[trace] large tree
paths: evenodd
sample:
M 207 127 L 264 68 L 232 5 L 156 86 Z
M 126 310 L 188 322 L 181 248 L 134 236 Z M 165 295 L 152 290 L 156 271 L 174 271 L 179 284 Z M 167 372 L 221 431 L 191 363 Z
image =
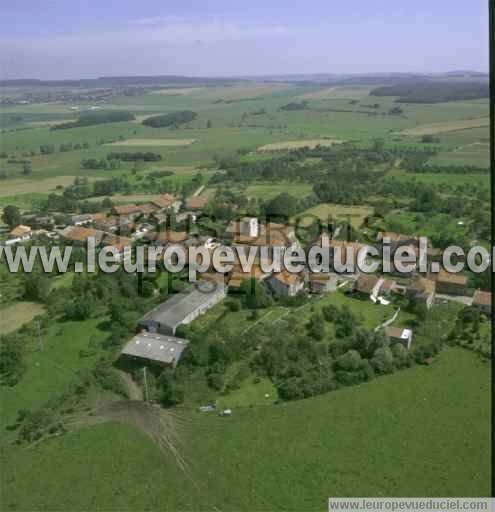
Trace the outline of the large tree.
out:
M 21 220 L 21 216 L 19 208 L 13 205 L 9 205 L 4 208 L 3 212 L 2 217 L 3 222 L 12 228 L 20 224 Z

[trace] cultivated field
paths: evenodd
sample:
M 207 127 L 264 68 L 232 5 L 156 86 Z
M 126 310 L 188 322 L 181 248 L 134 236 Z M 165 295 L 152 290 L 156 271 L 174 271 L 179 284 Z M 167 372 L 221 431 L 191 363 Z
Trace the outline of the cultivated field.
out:
M 112 146 L 163 146 L 167 147 L 180 146 L 187 146 L 193 144 L 197 139 L 156 139 L 150 138 L 148 139 L 128 139 L 120 141 L 113 142 L 105 145 Z
M 283 84 L 250 83 L 252 84 L 242 84 L 219 88 L 211 88 L 205 92 L 205 96 L 212 98 L 217 97 L 224 100 L 237 100 L 247 98 L 256 98 L 287 90 L 290 85 Z
M 404 135 L 412 136 L 433 135 L 443 133 L 458 131 L 489 126 L 490 120 L 487 116 L 482 118 L 459 120 L 450 122 L 434 123 L 422 125 L 416 127 L 403 130 L 400 133 Z
M 59 176 L 55 178 L 49 178 L 37 180 L 8 180 L 0 184 L 0 197 L 9 197 L 23 194 L 38 193 L 43 193 L 54 192 L 58 186 L 66 187 L 67 186 L 74 182 L 74 176 Z
M 315 139 L 296 141 L 290 141 L 267 144 L 257 148 L 257 152 L 267 152 L 287 150 L 291 150 L 304 148 L 308 148 L 312 149 L 318 146 L 330 146 L 341 143 L 344 141 L 336 139 L 325 138 L 323 139 Z
M 302 100 L 319 100 L 343 98 L 346 99 L 361 99 L 367 96 L 372 88 L 363 86 L 357 87 L 349 87 L 336 86 L 330 87 L 322 88 L 299 95 L 298 98 Z
M 166 88 L 152 91 L 149 93 L 155 95 L 176 96 L 187 96 L 204 90 L 204 87 L 185 87 L 183 88 Z

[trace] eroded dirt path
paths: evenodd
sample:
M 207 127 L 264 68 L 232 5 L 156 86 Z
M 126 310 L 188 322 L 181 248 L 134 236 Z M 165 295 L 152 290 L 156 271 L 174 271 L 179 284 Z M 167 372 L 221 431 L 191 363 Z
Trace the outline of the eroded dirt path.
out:
M 123 423 L 133 426 L 149 437 L 165 456 L 172 455 L 180 469 L 193 484 L 198 487 L 191 474 L 190 467 L 183 454 L 185 450 L 184 433 L 188 431 L 189 425 L 187 421 L 175 411 L 164 409 L 157 405 L 150 404 L 141 400 L 124 400 L 120 401 L 111 401 L 100 403 L 92 410 L 90 414 L 73 416 L 66 426 L 70 428 L 79 428 L 84 426 L 112 421 Z

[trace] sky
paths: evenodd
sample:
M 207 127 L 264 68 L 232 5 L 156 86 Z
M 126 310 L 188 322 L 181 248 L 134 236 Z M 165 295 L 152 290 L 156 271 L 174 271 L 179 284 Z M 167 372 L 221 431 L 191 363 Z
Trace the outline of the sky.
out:
M 305 2 L 290 0 L 45 0 L 1 0 L 0 5 L 0 79 L 25 78 L 58 79 L 122 75 L 234 76 L 320 73 L 441 72 L 456 70 L 488 71 L 488 0 L 310 0 Z

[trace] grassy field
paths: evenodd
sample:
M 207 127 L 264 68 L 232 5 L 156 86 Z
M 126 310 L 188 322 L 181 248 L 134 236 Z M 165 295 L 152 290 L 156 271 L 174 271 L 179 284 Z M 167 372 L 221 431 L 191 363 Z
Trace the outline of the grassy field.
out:
M 486 123 L 489 103 L 485 100 L 461 101 L 428 105 L 403 104 L 404 116 L 392 116 L 387 113 L 395 104 L 394 97 L 370 98 L 370 86 L 326 86 L 255 83 L 229 86 L 172 88 L 138 96 L 114 96 L 104 108 L 132 111 L 137 121 L 106 124 L 55 131 L 50 130 L 51 123 L 74 118 L 74 105 L 82 111 L 91 107 L 91 102 L 31 104 L 0 108 L 0 119 L 5 127 L 1 135 L 1 150 L 7 153 L 8 159 L 0 159 L 0 170 L 8 176 L 1 186 L 0 205 L 13 204 L 28 209 L 59 185 L 65 185 L 74 176 L 105 178 L 129 173 L 133 164 L 125 164 L 114 170 L 81 170 L 81 160 L 89 158 L 102 159 L 116 146 L 122 149 L 143 148 L 161 154 L 161 168 L 212 166 L 218 157 L 231 157 L 239 151 L 256 155 L 259 147 L 268 151 L 304 146 L 316 141 L 325 144 L 335 140 L 346 140 L 366 144 L 378 138 L 406 144 L 418 144 L 418 136 L 404 135 L 404 130 L 441 130 L 440 152 L 431 162 L 443 165 L 458 165 L 469 164 L 487 167 L 489 162 L 487 146 L 488 126 L 474 127 Z M 188 108 L 199 114 L 195 120 L 176 129 L 147 127 L 140 123 L 147 116 Z M 254 197 L 274 197 L 276 188 L 256 185 L 248 191 Z M 301 98 L 309 102 L 303 110 L 288 111 L 280 108 Z M 60 144 L 89 144 L 90 148 L 63 152 L 58 151 Z M 22 173 L 22 159 L 31 160 L 33 172 L 27 183 Z M 287 184 L 277 188 L 307 193 L 306 185 Z M 54 144 L 56 152 L 40 156 L 40 145 Z M 174 181 L 181 183 L 191 179 L 191 175 L 177 171 Z M 158 168 L 155 163 L 145 165 L 144 172 Z M 445 128 L 468 128 L 460 131 L 444 132 Z M 379 108 L 369 108 L 377 102 Z M 474 144 L 485 140 L 485 145 Z
M 145 435 L 128 426 L 112 423 L 85 428 L 39 444 L 30 449 L 4 447 L 1 454 L 3 503 L 12 510 L 81 510 L 94 509 L 130 511 L 163 508 L 170 510 L 324 510 L 328 496 L 489 496 L 490 489 L 490 369 L 477 356 L 461 349 L 447 349 L 432 367 L 417 367 L 356 387 L 285 405 L 236 408 L 231 419 L 183 410 L 180 415 L 182 453 L 187 463 L 187 475 L 179 469 L 170 453 L 162 454 Z M 452 464 L 453 460 L 462 460 L 462 464 Z
M 489 126 L 490 122 L 490 117 L 483 117 L 474 119 L 458 120 L 450 122 L 434 123 L 423 125 L 401 131 L 402 134 L 411 136 L 434 135 L 449 132 L 461 131 L 468 129 L 484 127 Z
M 48 178 L 34 181 L 26 179 L 22 180 L 9 180 L 2 184 L 0 188 L 0 197 L 9 197 L 34 193 L 44 193 L 55 192 L 58 187 L 66 187 L 74 182 L 74 176 L 59 176 L 55 178 Z
M 296 197 L 303 197 L 310 194 L 312 191 L 311 185 L 306 183 L 285 183 L 272 184 L 263 184 L 249 185 L 246 189 L 246 196 L 254 198 L 259 198 L 265 200 L 273 198 L 281 193 L 286 192 Z
M 2 413 L 0 417 L 0 425 L 4 426 L 14 421 L 17 411 L 23 407 L 32 410 L 39 407 L 48 400 L 64 392 L 68 384 L 74 379 L 75 371 L 93 366 L 99 355 L 98 351 L 82 358 L 80 350 L 87 350 L 91 337 L 100 342 L 106 334 L 99 327 L 104 318 L 96 318 L 81 322 L 66 322 L 62 323 L 54 322 L 42 336 L 44 350 L 40 352 L 38 344 L 27 347 L 26 366 L 27 370 L 22 379 L 15 387 L 0 387 L 0 400 L 2 407 Z M 41 310 L 37 307 L 35 314 L 39 314 Z M 31 305 L 29 311 L 34 311 Z
M 304 216 L 313 216 L 319 218 L 323 223 L 332 219 L 339 221 L 349 219 L 351 226 L 358 229 L 362 224 L 365 218 L 373 213 L 373 208 L 366 206 L 351 206 L 332 204 L 320 204 L 307 210 L 298 216 L 301 220 L 301 226 L 310 225 L 313 221 L 309 218 L 304 219 Z
M 490 368 L 476 354 L 457 348 L 445 349 L 430 367 L 417 366 L 371 382 L 299 402 L 275 403 L 278 394 L 269 378 L 255 379 L 249 368 L 238 388 L 220 395 L 207 386 L 203 368 L 193 372 L 186 384 L 186 402 L 172 411 L 180 443 L 164 453 L 141 430 L 126 424 L 102 420 L 89 413 L 63 435 L 24 447 L 10 444 L 15 433 L 5 430 L 0 443 L 0 510 L 109 510 L 247 510 L 325 510 L 328 496 L 482 496 L 490 493 Z M 0 108 L 0 152 L 8 155 L 0 159 L 0 208 L 11 203 L 27 209 L 79 175 L 95 180 L 124 174 L 132 185 L 139 184 L 139 177 L 158 170 L 173 170 L 174 174 L 165 178 L 177 185 L 189 181 L 199 171 L 210 177 L 223 156 L 249 161 L 270 157 L 269 152 L 346 140 L 365 146 L 380 138 L 390 146 L 402 144 L 422 148 L 421 135 L 434 132 L 440 138 L 438 155 L 430 160 L 441 165 L 488 165 L 488 100 L 459 101 L 433 104 L 401 104 L 402 116 L 388 114 L 396 104 L 394 97 L 368 97 L 371 86 L 329 86 L 242 82 L 231 86 L 167 88 L 140 95 L 112 96 L 104 108 L 131 111 L 137 120 L 53 131 L 49 126 L 75 117 L 73 106 L 88 110 L 92 102 L 31 104 Z M 26 347 L 26 372 L 15 387 L 0 387 L 1 429 L 12 424 L 20 408 L 35 410 L 67 390 L 79 370 L 91 369 L 105 352 L 100 343 L 108 336 L 103 315 L 79 323 L 51 319 L 43 335 L 43 352 L 34 339 Z M 327 305 L 346 306 L 371 330 L 395 314 L 395 305 L 381 306 L 338 292 L 311 299 L 298 310 L 278 305 L 263 309 L 255 321 L 246 310 L 234 312 L 221 303 L 193 323 L 194 330 L 205 335 L 218 331 L 246 340 L 253 328 L 272 325 L 293 314 L 302 329 L 312 314 Z M 41 305 L 17 301 L 22 292 L 22 280 L 0 269 L 1 296 L 0 335 L 22 325 L 44 310 Z M 457 220 L 443 213 L 430 216 L 394 210 L 383 220 L 395 230 L 432 236 L 445 228 L 458 229 Z M 398 167 L 387 174 L 403 181 L 428 183 L 446 197 L 454 186 L 477 185 L 488 188 L 489 174 L 408 173 Z M 86 170 L 81 167 L 81 159 L 103 159 L 112 151 L 136 151 L 141 148 L 161 154 L 161 161 L 145 163 L 135 177 L 131 161 L 114 170 Z M 282 181 L 233 185 L 230 190 L 264 202 L 285 191 L 300 199 L 314 192 L 308 182 Z M 305 212 L 323 219 L 348 215 L 356 229 L 373 210 L 369 207 L 321 204 Z M 148 116 L 187 109 L 197 112 L 196 120 L 176 128 L 153 128 L 140 124 Z M 211 400 L 234 410 L 230 419 L 196 412 L 196 407 Z M 136 188 L 132 194 L 110 196 L 115 203 L 144 202 L 154 196 Z M 72 274 L 52 279 L 52 289 L 72 286 Z M 415 317 L 401 310 L 395 325 L 408 326 Z M 226 384 L 237 375 L 244 361 L 228 366 Z M 62 152 L 58 148 L 63 144 L 89 144 L 88 148 Z M 24 178 L 22 159 L 32 161 L 32 176 Z M 288 103 L 304 100 L 308 103 L 298 110 L 283 109 Z M 53 144 L 56 152 L 40 155 L 40 145 Z M 106 401 L 107 395 L 100 389 L 94 401 Z M 186 462 L 183 470 L 177 464 L 177 452 Z M 330 338 L 334 325 L 325 323 Z

